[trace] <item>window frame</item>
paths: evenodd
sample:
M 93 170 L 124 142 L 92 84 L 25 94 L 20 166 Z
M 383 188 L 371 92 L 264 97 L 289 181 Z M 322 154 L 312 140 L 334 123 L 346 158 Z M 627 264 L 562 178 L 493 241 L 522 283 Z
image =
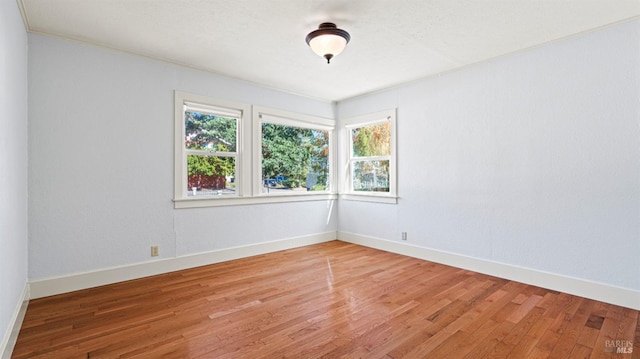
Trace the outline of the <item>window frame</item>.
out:
M 174 97 L 175 123 L 174 156 L 174 198 L 175 208 L 208 206 L 228 204 L 229 202 L 247 195 L 245 183 L 250 180 L 250 171 L 245 170 L 247 166 L 245 158 L 247 152 L 247 142 L 244 138 L 246 129 L 251 127 L 249 123 L 251 111 L 250 105 L 193 94 L 175 90 Z M 187 194 L 187 183 L 188 179 L 187 172 L 187 155 L 194 151 L 185 148 L 185 113 L 187 108 L 195 109 L 199 104 L 203 110 L 214 109 L 213 113 L 219 112 L 224 113 L 238 114 L 237 118 L 235 162 L 236 171 L 235 175 L 236 191 L 235 195 L 190 197 Z
M 316 197 L 320 196 L 324 198 L 328 196 L 332 199 L 337 198 L 336 161 L 337 148 L 335 139 L 336 137 L 336 124 L 335 120 L 285 111 L 261 106 L 254 106 L 253 111 L 253 146 L 254 150 L 253 154 L 254 176 L 253 190 L 256 195 L 262 197 L 290 197 L 294 196 L 307 197 Z M 266 122 L 281 125 L 295 127 L 328 131 L 329 135 L 329 154 L 328 163 L 329 171 L 328 190 L 320 192 L 310 191 L 297 191 L 274 193 L 262 193 L 263 178 L 262 173 L 262 124 Z
M 241 128 L 240 124 L 242 116 L 242 111 L 230 111 L 230 109 L 211 106 L 203 104 L 184 101 L 183 108 L 183 123 L 187 121 L 185 115 L 187 111 L 227 118 L 236 119 L 235 144 L 235 151 L 221 151 L 214 149 L 191 149 L 186 147 L 186 124 L 183 126 L 184 132 L 182 137 L 184 146 L 183 150 L 186 157 L 186 162 L 187 166 L 183 169 L 182 178 L 186 175 L 187 181 L 189 181 L 188 170 L 188 156 L 194 156 L 234 158 L 234 172 L 236 179 L 242 162 L 239 159 L 239 140 L 241 136 L 239 133 Z M 235 191 L 233 195 L 225 195 L 225 197 L 234 197 L 239 195 L 239 189 L 241 193 L 242 187 Z M 189 188 L 187 185 L 186 192 L 188 198 Z M 184 183 L 181 185 L 184 187 Z
M 335 120 L 266 108 L 238 102 L 225 100 L 174 90 L 174 196 L 173 200 L 175 209 L 271 203 L 312 201 L 317 200 L 333 200 L 338 198 L 336 188 L 336 169 Z M 297 123 L 309 126 L 323 125 L 332 125 L 333 129 L 330 133 L 330 156 L 329 160 L 330 172 L 329 191 L 317 192 L 309 192 L 263 195 L 260 190 L 261 178 L 261 156 L 260 152 L 261 131 L 256 131 L 256 126 L 260 126 L 259 113 L 291 120 Z M 210 196 L 187 196 L 187 152 L 184 141 L 185 137 L 185 103 L 198 104 L 208 107 L 240 113 L 237 124 L 236 159 L 236 171 L 235 175 L 236 193 L 232 195 Z
M 341 132 L 342 132 L 341 141 L 341 155 L 343 166 L 341 176 L 342 181 L 341 186 L 340 199 L 364 201 L 382 203 L 397 204 L 397 165 L 396 130 L 397 126 L 396 109 L 389 109 L 360 116 L 348 118 L 342 121 Z M 371 156 L 371 160 L 379 160 L 388 157 L 389 163 L 389 192 L 363 191 L 355 191 L 353 188 L 353 168 L 352 164 L 356 161 L 362 161 L 363 157 L 353 157 L 353 140 L 351 137 L 351 133 L 354 128 L 359 128 L 379 124 L 387 121 L 390 123 L 390 154 L 382 156 Z

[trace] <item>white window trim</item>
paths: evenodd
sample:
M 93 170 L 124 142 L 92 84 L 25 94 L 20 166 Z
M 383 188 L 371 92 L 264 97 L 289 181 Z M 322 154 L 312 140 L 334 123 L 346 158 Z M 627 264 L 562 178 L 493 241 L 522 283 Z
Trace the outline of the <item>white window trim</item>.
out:
M 250 182 L 250 170 L 246 171 L 247 165 L 244 154 L 250 153 L 250 143 L 244 140 L 243 134 L 251 127 L 249 123 L 251 111 L 250 105 L 202 96 L 179 91 L 175 91 L 174 100 L 175 122 L 174 137 L 174 196 L 175 208 L 181 208 L 180 202 L 209 203 L 222 204 L 226 200 L 246 196 L 248 187 L 245 183 Z M 232 196 L 226 196 L 218 198 L 206 197 L 188 197 L 186 185 L 187 175 L 187 153 L 195 152 L 184 148 L 185 129 L 184 120 L 184 114 L 185 106 L 196 110 L 198 105 L 202 105 L 203 112 L 207 112 L 212 107 L 216 113 L 224 114 L 228 112 L 229 116 L 238 117 L 236 149 L 235 155 L 236 163 L 236 186 L 236 194 Z
M 342 121 L 341 132 L 341 155 L 342 161 L 340 191 L 339 199 L 341 199 L 393 204 L 397 204 L 397 168 L 396 129 L 396 108 L 382 111 L 346 119 Z M 351 129 L 384 122 L 390 120 L 390 148 L 391 152 L 389 158 L 389 192 L 373 192 L 353 191 L 352 186 L 351 155 L 352 150 L 351 145 Z
M 289 112 L 281 110 L 258 106 L 254 106 L 253 111 L 253 145 L 254 151 L 253 155 L 254 175 L 253 191 L 257 196 L 273 198 L 284 197 L 282 198 L 299 196 L 305 198 L 312 197 L 316 197 L 333 199 L 337 199 L 336 160 L 336 156 L 337 148 L 335 138 L 335 120 Z M 329 132 L 329 146 L 330 156 L 328 160 L 329 164 L 329 190 L 321 193 L 313 192 L 297 192 L 273 194 L 268 194 L 262 193 L 262 122 L 267 122 L 277 124 L 304 128 L 325 130 Z
M 336 194 L 321 193 L 323 194 L 291 195 L 281 195 L 259 196 L 238 197 L 206 198 L 191 198 L 179 200 L 174 200 L 174 209 L 211 207 L 224 206 L 245 205 L 275 203 L 313 201 L 330 200 L 338 199 Z
M 338 198 L 335 189 L 335 160 L 336 150 L 333 138 L 334 132 L 330 134 L 330 143 L 332 156 L 329 160 L 332 167 L 330 185 L 331 191 L 321 193 L 307 192 L 292 194 L 264 195 L 260 194 L 261 172 L 261 155 L 256 156 L 252 149 L 254 145 L 259 152 L 261 133 L 255 133 L 255 123 L 259 123 L 256 113 L 260 113 L 280 118 L 300 120 L 294 125 L 299 126 L 305 122 L 314 125 L 306 125 L 312 128 L 329 127 L 333 130 L 335 124 L 334 120 L 259 107 L 254 108 L 249 104 L 223 100 L 175 90 L 174 96 L 174 209 L 271 203 L 324 200 L 334 200 Z M 185 130 L 184 119 L 184 107 L 186 102 L 190 108 L 196 108 L 198 104 L 202 104 L 207 111 L 211 106 L 219 113 L 224 114 L 226 108 L 233 117 L 239 112 L 237 147 L 235 156 L 236 160 L 236 195 L 188 197 L 186 185 L 187 177 L 187 151 L 184 147 Z M 254 144 L 258 135 L 258 147 Z M 255 166 L 259 168 L 259 172 L 255 172 Z

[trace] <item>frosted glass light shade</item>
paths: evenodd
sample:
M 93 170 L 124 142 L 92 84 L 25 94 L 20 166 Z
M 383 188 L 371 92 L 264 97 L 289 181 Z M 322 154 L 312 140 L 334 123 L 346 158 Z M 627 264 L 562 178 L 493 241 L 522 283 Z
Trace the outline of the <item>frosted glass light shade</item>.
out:
M 310 40 L 309 45 L 316 54 L 320 56 L 324 56 L 327 54 L 331 54 L 335 56 L 341 53 L 344 49 L 347 43 L 346 39 L 340 36 L 336 35 L 320 35 Z
M 320 24 L 319 29 L 313 31 L 307 35 L 306 40 L 307 43 L 316 54 L 327 59 L 327 64 L 335 56 L 341 53 L 350 39 L 350 35 L 346 31 L 337 28 L 335 24 L 331 23 Z

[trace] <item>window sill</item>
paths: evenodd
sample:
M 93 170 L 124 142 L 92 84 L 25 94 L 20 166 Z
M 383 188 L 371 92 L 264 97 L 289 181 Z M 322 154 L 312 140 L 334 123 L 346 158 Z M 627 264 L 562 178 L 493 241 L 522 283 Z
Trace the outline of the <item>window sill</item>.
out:
M 337 194 L 323 193 L 321 194 L 300 194 L 278 195 L 267 195 L 248 197 L 207 197 L 178 199 L 174 199 L 174 209 L 191 208 L 216 207 L 225 206 L 259 204 L 295 202 L 330 200 L 334 200 L 338 198 Z
M 360 201 L 380 203 L 391 204 L 397 204 L 397 196 L 390 195 L 372 194 L 374 193 L 360 194 L 348 193 L 346 194 L 340 194 L 339 198 L 345 200 Z

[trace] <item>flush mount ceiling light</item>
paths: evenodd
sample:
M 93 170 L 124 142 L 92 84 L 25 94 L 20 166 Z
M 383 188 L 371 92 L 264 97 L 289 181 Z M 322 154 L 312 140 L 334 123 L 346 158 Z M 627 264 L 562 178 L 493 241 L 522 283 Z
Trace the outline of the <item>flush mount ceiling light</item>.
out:
M 349 33 L 344 30 L 340 29 L 333 23 L 326 22 L 319 25 L 319 28 L 309 33 L 306 37 L 306 42 L 316 54 L 327 59 L 327 64 L 335 56 L 341 53 L 350 39 Z

